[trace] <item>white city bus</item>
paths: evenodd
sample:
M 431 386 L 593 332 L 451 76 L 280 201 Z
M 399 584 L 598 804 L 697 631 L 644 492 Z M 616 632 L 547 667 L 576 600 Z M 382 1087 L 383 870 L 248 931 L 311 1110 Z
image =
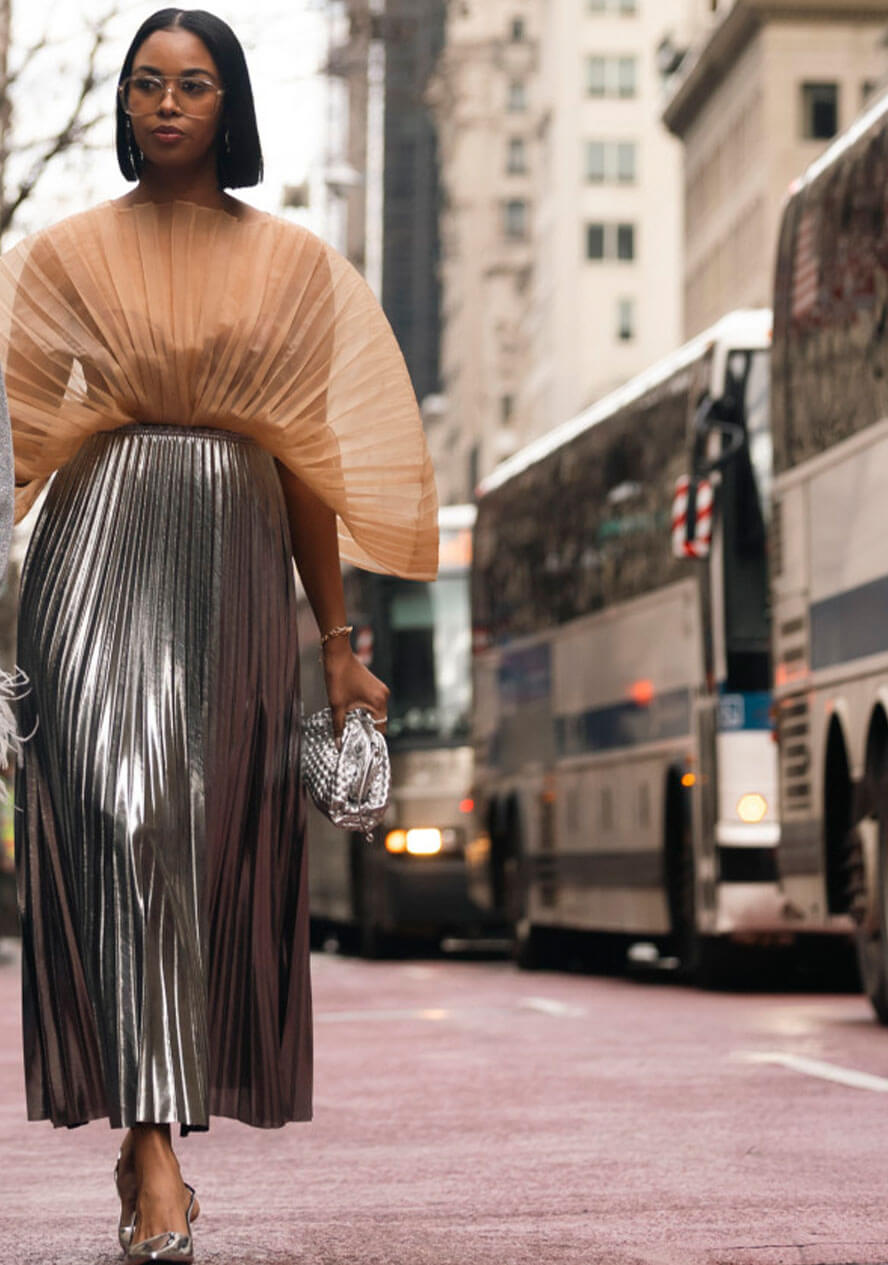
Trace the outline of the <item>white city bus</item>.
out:
M 809 169 L 792 191 L 784 213 L 779 247 L 774 320 L 773 419 L 776 476 L 772 594 L 783 829 L 780 870 L 786 892 L 801 918 L 846 918 L 856 926 L 863 984 L 881 1022 L 888 1022 L 888 507 L 888 193 L 888 97 L 883 97 Z
M 790 939 L 804 925 L 778 885 L 777 754 L 773 735 L 766 551 L 772 461 L 768 411 L 770 312 L 735 312 L 660 363 L 501 465 L 480 487 L 473 573 L 476 799 L 488 831 L 469 850 L 475 896 L 504 911 L 516 928 L 519 963 L 540 961 L 562 930 L 619 933 L 673 947 L 689 973 L 705 974 L 727 938 Z M 671 543 L 676 481 L 688 473 L 696 511 Z

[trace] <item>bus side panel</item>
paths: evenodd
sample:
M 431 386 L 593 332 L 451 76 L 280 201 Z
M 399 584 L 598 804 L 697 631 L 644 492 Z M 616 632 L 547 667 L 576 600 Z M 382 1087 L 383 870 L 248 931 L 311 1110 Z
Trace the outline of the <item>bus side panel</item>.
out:
M 829 924 L 824 862 L 827 759 L 827 746 L 831 724 L 839 722 L 852 780 L 858 783 L 864 774 L 868 728 L 880 695 L 888 686 L 888 557 L 884 544 L 888 530 L 888 504 L 883 493 L 888 477 L 888 436 L 884 422 L 809 463 L 806 477 L 795 475 L 780 489 L 781 565 L 773 586 L 777 599 L 775 616 L 783 814 L 781 866 L 786 894 L 809 922 Z
M 685 767 L 694 760 L 693 709 L 702 658 L 698 586 L 691 579 L 568 625 L 557 632 L 551 644 L 552 682 L 549 703 L 553 761 L 550 772 L 529 764 L 523 768 L 525 814 L 534 824 L 525 837 L 531 876 L 529 915 L 533 923 L 571 928 L 660 933 L 670 930 L 663 887 L 663 830 L 667 773 L 672 766 Z M 540 724 L 543 717 L 526 714 L 526 722 Z

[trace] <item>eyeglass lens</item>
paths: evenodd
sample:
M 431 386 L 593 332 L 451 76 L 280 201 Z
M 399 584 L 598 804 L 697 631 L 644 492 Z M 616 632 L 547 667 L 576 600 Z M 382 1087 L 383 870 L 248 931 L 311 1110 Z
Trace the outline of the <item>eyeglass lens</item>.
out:
M 163 78 L 145 75 L 139 75 L 126 78 L 121 85 L 122 106 L 126 112 L 135 116 L 152 113 L 161 105 L 169 90 L 172 91 L 178 107 L 183 114 L 199 116 L 211 113 L 222 90 L 211 81 L 197 77 L 187 76 Z

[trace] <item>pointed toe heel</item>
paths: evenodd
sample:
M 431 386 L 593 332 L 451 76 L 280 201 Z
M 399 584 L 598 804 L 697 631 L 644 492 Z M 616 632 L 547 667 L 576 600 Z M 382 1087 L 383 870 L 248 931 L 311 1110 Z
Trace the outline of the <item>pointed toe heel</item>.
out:
M 131 1217 L 127 1221 L 127 1216 L 122 1207 L 118 1227 L 118 1240 L 122 1250 L 125 1254 L 133 1237 L 135 1209 L 132 1210 Z M 114 1181 L 118 1196 L 120 1198 L 119 1179 L 119 1171 L 122 1156 L 118 1155 L 114 1170 Z
M 188 1233 L 166 1232 L 135 1243 L 130 1242 L 125 1248 L 125 1265 L 147 1265 L 151 1262 L 179 1263 L 179 1265 L 189 1265 L 194 1259 L 192 1227 L 192 1217 L 196 1196 L 194 1188 L 185 1183 L 190 1196 L 189 1203 L 185 1214 Z

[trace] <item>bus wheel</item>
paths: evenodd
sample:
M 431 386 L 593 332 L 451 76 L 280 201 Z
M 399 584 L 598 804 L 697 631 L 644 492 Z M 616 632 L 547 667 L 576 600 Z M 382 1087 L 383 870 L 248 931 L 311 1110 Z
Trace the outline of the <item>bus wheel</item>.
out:
M 879 780 L 877 820 L 860 822 L 849 834 L 849 849 L 856 849 L 863 858 L 868 879 L 867 892 L 851 907 L 857 922 L 856 940 L 858 961 L 863 989 L 871 1004 L 879 1023 L 888 1026 L 888 885 L 888 801 L 885 768 Z
M 391 953 L 393 946 L 392 938 L 381 928 L 375 915 L 374 874 L 367 843 L 360 836 L 353 836 L 351 843 L 351 867 L 354 946 L 359 956 L 370 960 L 384 958 Z
M 665 849 L 665 874 L 667 903 L 669 913 L 671 950 L 679 960 L 681 977 L 686 978 L 692 975 L 697 953 L 695 878 L 691 821 L 687 797 L 676 774 L 669 777 L 666 790 Z
M 370 918 L 362 917 L 358 930 L 359 934 L 358 944 L 360 957 L 369 960 L 376 960 L 385 958 L 391 955 L 393 948 L 390 937 Z
M 527 918 L 521 918 L 516 921 L 515 925 L 512 955 L 516 964 L 520 969 L 529 971 L 544 969 L 553 965 L 551 934 L 548 929 L 532 925 Z

